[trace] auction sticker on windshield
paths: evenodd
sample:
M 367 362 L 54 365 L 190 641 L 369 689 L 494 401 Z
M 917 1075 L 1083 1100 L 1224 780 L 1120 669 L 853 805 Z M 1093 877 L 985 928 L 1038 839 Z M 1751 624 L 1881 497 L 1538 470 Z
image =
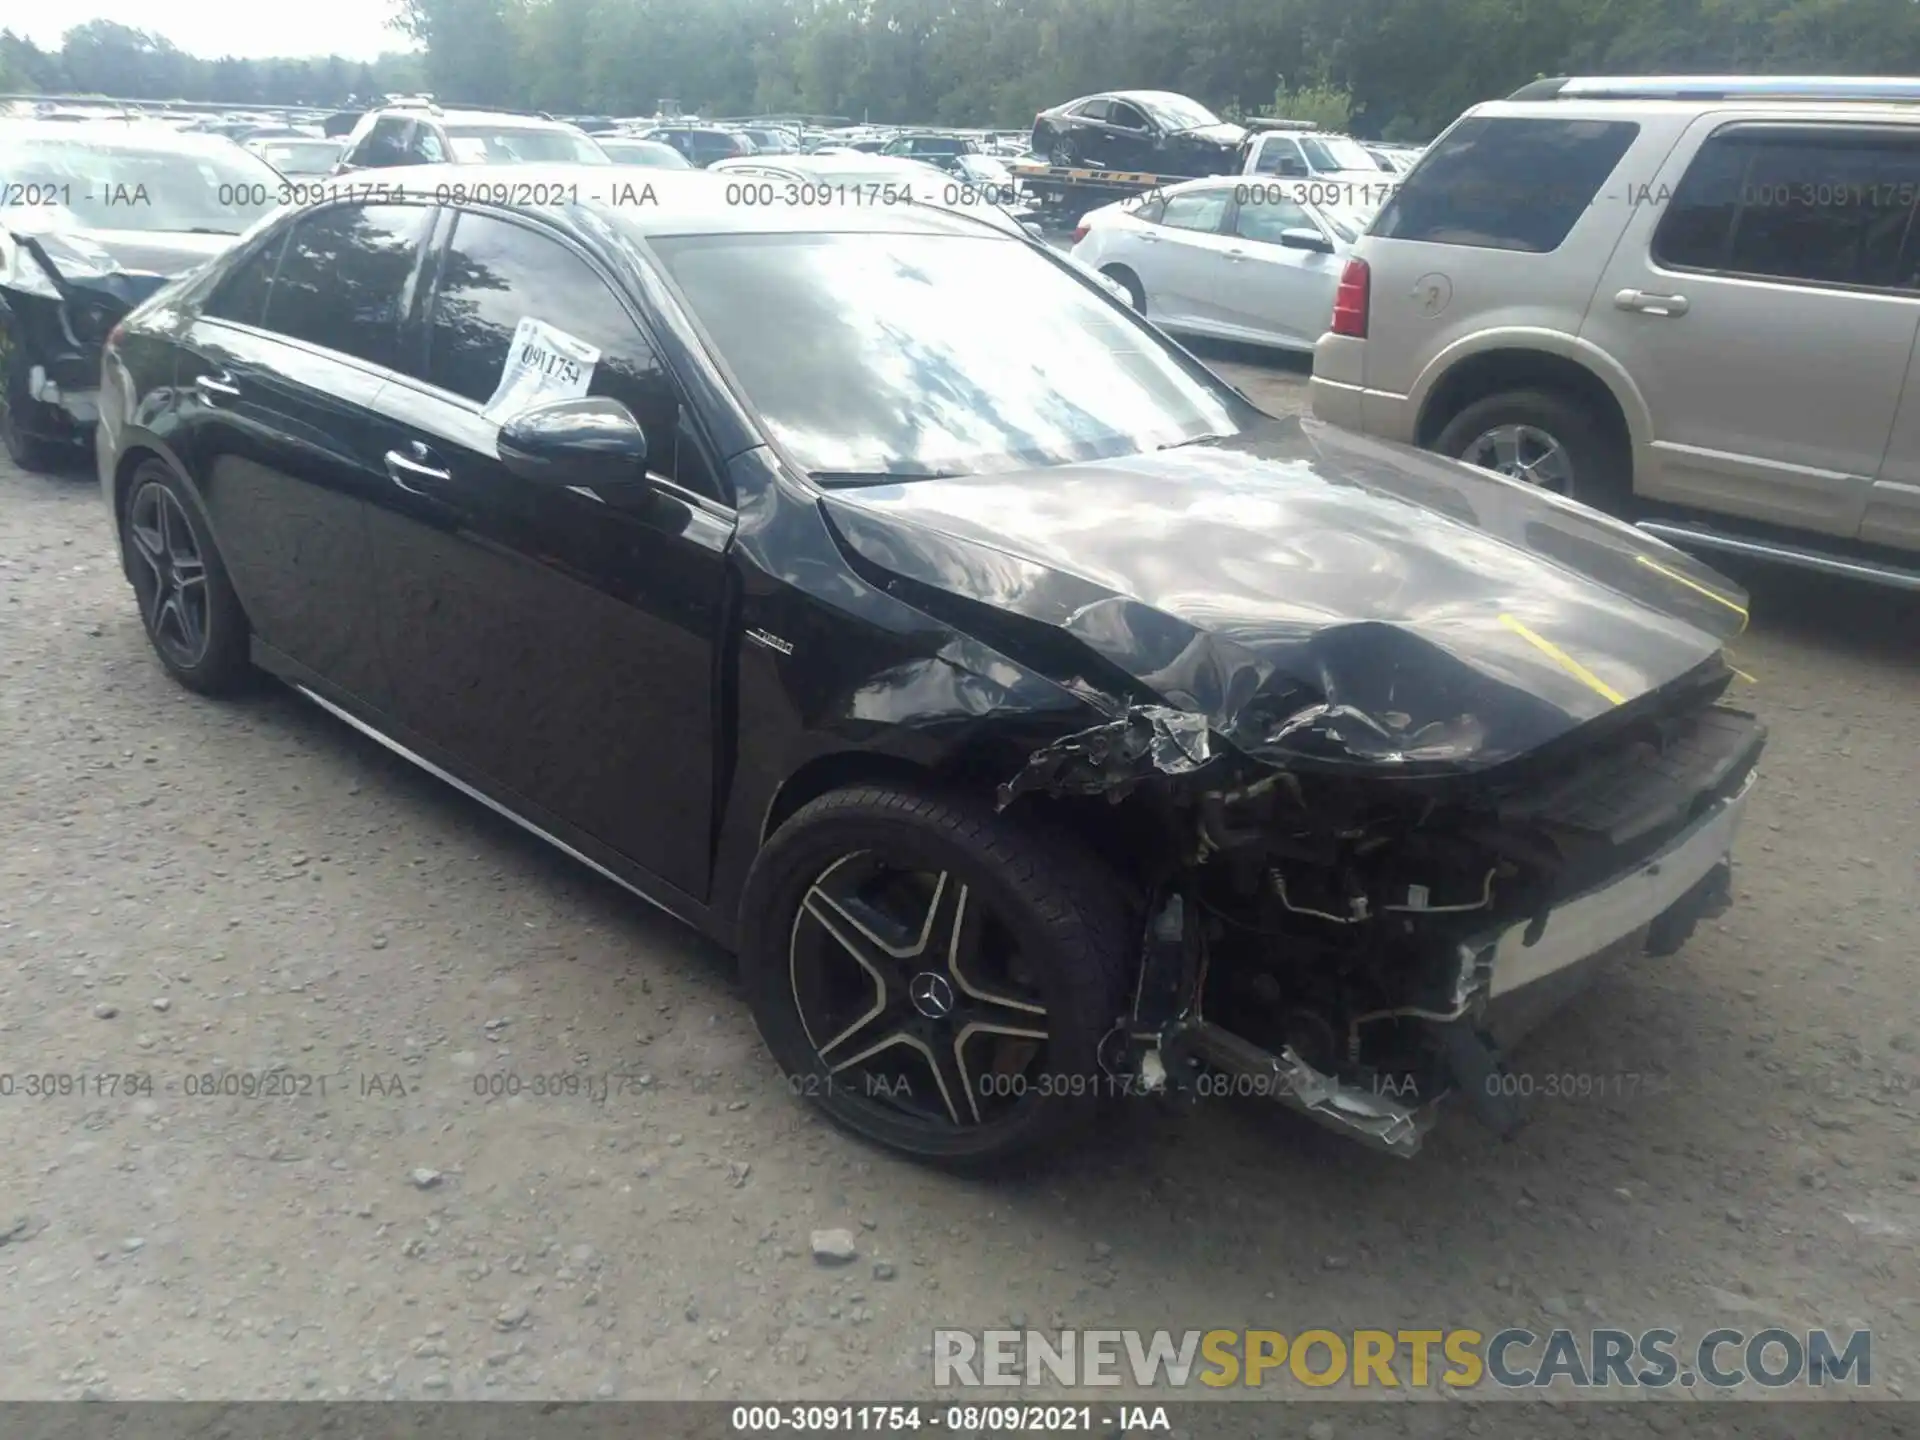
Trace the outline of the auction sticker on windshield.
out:
M 498 423 L 535 405 L 586 396 L 601 352 L 595 347 L 536 318 L 524 316 L 516 327 L 499 385 L 482 411 L 487 420 Z

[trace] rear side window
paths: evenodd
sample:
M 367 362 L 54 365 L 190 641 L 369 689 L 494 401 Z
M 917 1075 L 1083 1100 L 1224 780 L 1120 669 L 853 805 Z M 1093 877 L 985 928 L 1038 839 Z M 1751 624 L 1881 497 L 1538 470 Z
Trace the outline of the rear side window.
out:
M 1653 243 L 1654 259 L 1665 265 L 1811 283 L 1910 289 L 1917 287 L 1914 217 L 1920 194 L 1920 143 L 1887 131 L 1832 129 L 1789 131 L 1776 126 L 1741 126 L 1715 133 L 1704 143 L 1677 187 Z
M 282 230 L 221 281 L 201 311 L 208 317 L 253 326 L 261 324 L 275 272 L 287 241 L 288 232 Z
M 1521 117 L 1473 117 L 1462 121 L 1440 139 L 1383 209 L 1371 232 L 1374 236 L 1541 254 L 1557 249 L 1619 163 L 1640 129 L 1634 122 Z
M 315 212 L 295 224 L 268 297 L 262 328 L 386 368 L 399 368 L 400 329 L 411 300 L 411 284 L 432 211 L 425 205 L 342 205 Z
M 1219 231 L 1227 210 L 1231 191 L 1221 188 L 1179 194 L 1167 197 L 1160 223 L 1170 228 L 1215 233 Z

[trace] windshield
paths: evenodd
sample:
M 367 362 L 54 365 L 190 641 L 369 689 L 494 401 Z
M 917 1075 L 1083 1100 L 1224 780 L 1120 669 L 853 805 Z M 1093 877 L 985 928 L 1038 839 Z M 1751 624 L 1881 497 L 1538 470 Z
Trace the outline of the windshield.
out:
M 843 233 L 654 237 L 652 244 L 775 438 L 810 472 L 831 476 L 912 478 L 1003 471 L 1132 455 L 1237 430 L 1226 398 L 1184 369 L 1172 351 L 1125 311 L 1026 245 L 1004 239 L 923 234 Z
M 1347 209 L 1336 210 L 1323 208 L 1320 212 L 1321 216 L 1341 240 L 1352 242 L 1365 230 L 1371 219 L 1371 214 L 1359 210 Z
M 341 146 L 338 141 L 266 141 L 259 144 L 258 152 L 267 162 L 283 172 L 311 172 L 331 167 L 340 158 Z
M 270 166 L 245 150 L 218 142 L 161 148 L 118 133 L 85 136 L 16 139 L 0 135 L 0 173 L 15 187 L 57 187 L 59 202 L 81 228 L 152 232 L 200 232 L 238 234 L 273 210 L 283 177 Z
M 1376 171 L 1382 168 L 1357 141 L 1342 136 L 1301 136 L 1300 140 L 1310 165 L 1315 172 L 1352 171 Z
M 1124 97 L 1147 111 L 1160 125 L 1171 131 L 1187 130 L 1222 123 L 1216 115 L 1205 107 L 1187 97 L 1170 94 L 1136 95 Z
M 500 163 L 549 162 L 595 164 L 611 164 L 605 153 L 588 137 L 568 131 L 498 126 L 450 126 L 446 130 L 454 161 L 466 163 Z

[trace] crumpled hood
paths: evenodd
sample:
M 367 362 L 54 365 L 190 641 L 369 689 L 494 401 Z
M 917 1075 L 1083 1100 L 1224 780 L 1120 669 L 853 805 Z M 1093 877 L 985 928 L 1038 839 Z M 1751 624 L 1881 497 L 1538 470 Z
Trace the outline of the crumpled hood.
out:
M 1275 421 L 1233 439 L 1118 460 L 1002 474 L 832 491 L 821 502 L 834 525 L 863 565 L 908 582 L 901 593 L 964 630 L 987 614 L 941 597 L 980 602 L 1073 637 L 1066 651 L 1036 626 L 1000 625 L 993 641 L 1021 662 L 1112 699 L 1116 716 L 1145 689 L 1171 707 L 1204 715 L 1210 729 L 1247 754 L 1283 763 L 1384 766 L 1405 774 L 1479 770 L 1534 749 L 1717 660 L 1722 641 L 1745 627 L 1745 595 L 1737 586 L 1664 543 L 1557 497 L 1456 462 L 1300 420 Z
M 1185 142 L 1228 148 L 1238 146 L 1249 133 L 1242 127 L 1226 121 L 1177 132 L 1169 137 L 1176 144 Z

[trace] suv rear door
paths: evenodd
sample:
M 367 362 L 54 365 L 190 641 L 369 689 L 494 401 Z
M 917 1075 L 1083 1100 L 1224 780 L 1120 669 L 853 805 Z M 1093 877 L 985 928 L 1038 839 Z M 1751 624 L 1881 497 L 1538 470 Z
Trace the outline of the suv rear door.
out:
M 1633 212 L 1588 311 L 1580 337 L 1616 359 L 1632 377 L 1649 412 L 1652 463 L 1636 466 L 1637 494 L 1766 522 L 1849 537 L 1856 535 L 1887 446 L 1920 319 L 1920 295 L 1901 271 L 1920 178 L 1920 132 L 1908 126 L 1720 111 L 1695 120 Z
M 1416 440 L 1420 407 L 1438 379 L 1471 354 L 1518 347 L 1571 354 L 1598 275 L 1627 221 L 1626 156 L 1651 155 L 1655 167 L 1684 125 L 1678 117 L 1623 116 L 1595 105 L 1559 101 L 1549 113 L 1492 104 L 1468 113 L 1435 142 L 1422 166 L 1399 187 L 1352 253 L 1371 267 L 1368 338 L 1326 337 L 1316 353 L 1315 374 L 1362 391 L 1362 421 L 1365 431 L 1408 443 Z

